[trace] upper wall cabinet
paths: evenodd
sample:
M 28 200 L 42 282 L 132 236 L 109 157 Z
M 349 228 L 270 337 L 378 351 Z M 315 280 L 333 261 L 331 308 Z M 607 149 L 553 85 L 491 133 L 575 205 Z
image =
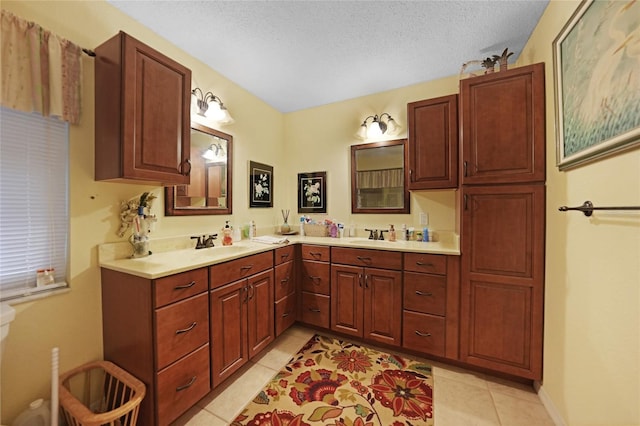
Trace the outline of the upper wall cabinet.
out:
M 131 181 L 139 183 L 163 184 L 190 184 L 190 107 L 191 71 L 185 67 L 128 35 L 121 32 L 96 48 L 95 79 L 95 180 Z
M 458 98 L 456 94 L 442 97 L 414 102 L 407 104 L 408 128 L 409 160 L 409 190 L 456 188 L 458 183 Z
M 539 182 L 545 180 L 545 104 L 544 63 L 539 63 L 506 71 L 460 80 L 460 135 L 462 139 L 462 184 L 469 184 Z

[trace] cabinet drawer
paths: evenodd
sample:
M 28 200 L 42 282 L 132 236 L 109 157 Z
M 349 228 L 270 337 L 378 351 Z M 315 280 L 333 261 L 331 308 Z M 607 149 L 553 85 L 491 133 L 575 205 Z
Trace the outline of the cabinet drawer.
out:
M 157 409 L 157 424 L 169 424 L 210 392 L 209 343 L 200 348 L 157 374 L 157 393 L 156 397 Z
M 290 294 L 295 292 L 295 281 L 294 268 L 295 262 L 290 261 L 276 266 L 275 268 L 275 300 L 277 301 Z
M 273 253 L 269 251 L 211 266 L 209 277 L 210 289 L 214 289 L 220 286 L 255 274 L 273 267 Z
M 330 297 L 328 296 L 312 293 L 302 292 L 302 301 L 300 315 L 301 321 L 307 324 L 313 325 L 326 328 L 329 328 L 330 324 Z
M 428 273 L 444 275 L 446 274 L 447 266 L 447 259 L 445 255 L 440 255 L 417 253 L 404 253 L 404 270 L 407 271 Z
M 161 369 L 207 342 L 209 337 L 208 293 L 204 293 L 156 310 L 157 370 Z
M 303 244 L 301 247 L 301 258 L 304 260 L 308 260 L 330 262 L 330 246 L 324 246 Z
M 275 249 L 274 260 L 274 264 L 277 265 L 290 261 L 294 260 L 295 249 L 295 245 L 287 245 L 289 246 L 282 247 Z
M 402 253 L 400 252 L 373 250 L 338 247 L 332 247 L 332 263 L 336 263 L 359 266 L 370 266 L 383 269 L 387 269 L 402 270 Z
M 156 308 L 175 302 L 200 293 L 204 291 L 208 290 L 208 272 L 206 268 L 202 268 L 158 279 L 154 281 L 154 287 L 155 293 L 154 295 Z
M 275 303 L 275 330 L 276 336 L 278 336 L 293 324 L 296 319 L 296 294 L 291 294 Z
M 330 263 L 308 261 L 306 260 L 302 262 L 301 285 L 302 290 L 304 291 L 329 295 L 330 293 Z
M 404 272 L 404 293 L 403 297 L 404 309 L 425 313 L 443 316 L 445 315 L 446 297 L 446 277 L 426 274 L 421 274 L 410 272 Z
M 442 317 L 426 314 L 404 311 L 403 316 L 403 348 L 414 350 L 427 354 L 441 356 L 445 356 L 445 319 Z

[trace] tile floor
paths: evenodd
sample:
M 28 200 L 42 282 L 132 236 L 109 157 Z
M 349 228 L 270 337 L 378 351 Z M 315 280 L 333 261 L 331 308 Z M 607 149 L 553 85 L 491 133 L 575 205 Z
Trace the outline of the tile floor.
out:
M 464 426 L 468 425 L 549 426 L 555 425 L 533 389 L 523 385 L 428 361 L 433 365 L 435 426 Z M 265 385 L 316 332 L 297 325 L 284 332 L 262 355 L 250 362 L 222 385 L 207 396 L 175 422 L 175 425 L 204 426 L 217 426 L 228 425 L 257 394 Z

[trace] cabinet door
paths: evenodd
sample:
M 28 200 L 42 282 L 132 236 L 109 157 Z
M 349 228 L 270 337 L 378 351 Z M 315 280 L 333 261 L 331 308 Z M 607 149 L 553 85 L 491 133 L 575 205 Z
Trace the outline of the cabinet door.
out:
M 401 342 L 402 292 L 402 272 L 369 268 L 364 269 L 364 320 L 363 324 L 364 338 L 399 346 Z
M 247 305 L 248 313 L 248 340 L 249 358 L 252 358 L 271 342 L 275 339 L 274 322 L 274 305 L 273 270 L 269 270 L 251 277 L 247 280 L 248 294 L 248 301 Z
M 359 267 L 342 265 L 332 265 L 331 270 L 331 329 L 340 332 L 359 337 L 363 337 L 363 285 L 364 277 L 363 268 Z
M 460 112 L 462 147 L 462 184 L 497 183 L 540 182 L 545 181 L 545 110 L 544 63 L 533 65 L 472 78 L 460 80 Z
M 248 361 L 249 355 L 247 343 L 247 306 L 248 290 L 244 279 L 213 290 L 210 295 L 211 313 L 211 339 L 212 383 L 214 387 L 218 385 Z
M 407 107 L 408 124 L 409 168 L 410 177 L 409 190 L 449 188 L 456 188 L 458 181 L 458 124 L 457 120 L 458 108 L 458 96 L 454 94 L 449 96 L 409 103 Z
M 544 275 L 544 239 L 545 189 L 543 185 L 509 185 L 465 188 L 463 192 L 461 315 L 461 326 L 460 353 L 462 360 L 468 363 L 531 379 L 541 379 Z
M 189 184 L 190 124 L 191 74 L 190 70 L 131 37 L 124 36 L 123 121 L 123 163 L 125 175 L 139 179 L 150 180 L 157 179 L 166 184 Z

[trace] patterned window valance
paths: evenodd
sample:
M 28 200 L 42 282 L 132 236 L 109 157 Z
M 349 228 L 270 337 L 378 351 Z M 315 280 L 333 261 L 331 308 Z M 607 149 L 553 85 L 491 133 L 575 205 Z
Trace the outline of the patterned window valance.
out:
M 72 124 L 78 124 L 81 110 L 80 103 L 82 68 L 82 50 L 79 46 L 44 29 L 35 23 L 24 20 L 2 9 L 1 24 L 1 59 L 2 75 L 1 104 L 6 107 L 26 112 L 38 112 L 45 116 L 59 117 Z

